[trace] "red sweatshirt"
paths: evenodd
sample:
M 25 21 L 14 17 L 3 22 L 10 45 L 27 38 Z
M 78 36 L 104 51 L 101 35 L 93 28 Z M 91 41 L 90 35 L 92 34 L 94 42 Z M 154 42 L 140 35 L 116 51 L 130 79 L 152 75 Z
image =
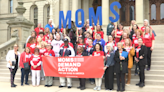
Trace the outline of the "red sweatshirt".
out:
M 30 64 L 31 57 L 32 55 L 28 53 L 24 52 L 23 52 L 20 57 L 19 67 L 20 66 L 22 68 L 24 68 L 24 63 L 28 62 Z
M 40 55 L 36 56 L 37 55 L 33 55 L 31 58 L 30 64 L 31 62 L 31 70 L 41 70 L 41 63 L 42 59 Z M 34 69 L 33 65 L 36 65 L 39 66 Z

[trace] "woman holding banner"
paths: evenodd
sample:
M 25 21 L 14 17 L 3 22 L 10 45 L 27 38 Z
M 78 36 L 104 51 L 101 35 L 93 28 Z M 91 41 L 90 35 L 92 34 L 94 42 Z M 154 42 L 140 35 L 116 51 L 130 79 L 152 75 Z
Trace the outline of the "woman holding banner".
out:
M 114 43 L 109 43 L 106 45 L 107 51 L 106 56 L 106 60 L 104 69 L 105 71 L 105 89 L 108 90 L 113 90 L 114 76 L 114 63 L 115 63 L 114 59 L 113 44 Z
M 116 52 L 115 53 L 114 59 L 115 61 L 115 65 L 114 70 L 116 74 L 117 82 L 117 91 L 125 91 L 125 74 L 128 73 L 128 52 L 125 51 L 125 49 L 123 49 L 123 44 L 120 42 L 117 43 L 117 48 L 118 48 Z M 122 83 L 122 89 L 120 89 L 120 83 Z M 121 77 L 121 81 L 120 79 Z
M 104 59 L 104 55 L 103 48 L 99 43 L 95 43 L 97 44 L 94 46 L 95 51 L 92 53 L 92 56 L 103 56 Z M 95 78 L 95 81 L 96 87 L 93 89 L 99 91 L 101 90 L 102 78 Z
M 83 47 L 77 47 L 77 53 L 79 53 L 75 55 L 78 57 L 87 56 L 89 55 L 84 51 Z M 81 90 L 84 90 L 85 88 L 85 80 L 87 79 L 83 78 L 79 78 L 80 84 L 79 88 L 78 86 L 77 88 Z

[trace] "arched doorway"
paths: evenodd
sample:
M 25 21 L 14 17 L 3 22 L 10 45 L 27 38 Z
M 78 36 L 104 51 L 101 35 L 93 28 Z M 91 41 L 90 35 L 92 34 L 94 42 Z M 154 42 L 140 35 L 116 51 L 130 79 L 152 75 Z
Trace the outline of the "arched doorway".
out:
M 97 7 L 102 5 L 102 2 L 101 4 L 102 0 L 93 0 L 92 5 L 94 9 L 95 14 L 96 13 Z
M 164 5 L 164 0 L 149 0 L 149 8 L 150 16 L 149 14 L 150 18 L 150 23 L 151 25 L 155 25 L 164 24 L 164 11 L 163 13 Z
M 125 26 L 129 26 L 131 22 L 131 20 L 135 20 L 136 16 L 135 15 L 135 0 L 120 0 L 120 3 L 122 7 L 121 6 L 120 13 L 120 23 L 121 23 Z

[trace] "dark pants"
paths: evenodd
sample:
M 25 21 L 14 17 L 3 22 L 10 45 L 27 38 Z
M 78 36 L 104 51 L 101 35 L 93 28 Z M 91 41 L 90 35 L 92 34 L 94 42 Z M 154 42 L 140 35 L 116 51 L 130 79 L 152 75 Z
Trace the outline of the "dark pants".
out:
M 87 79 L 83 78 L 79 78 L 80 83 L 80 87 L 83 88 L 85 88 L 85 80 Z
M 120 90 L 120 83 L 122 83 L 122 90 L 125 90 L 125 73 L 119 72 L 121 73 L 116 73 L 117 83 L 117 89 Z M 121 77 L 121 82 L 120 80 Z
M 113 66 L 109 66 L 105 71 L 105 88 L 108 89 L 112 90 L 113 89 L 114 77 L 114 67 Z
M 11 85 L 15 84 L 14 83 L 15 75 L 17 71 L 17 68 L 11 69 L 13 68 L 9 68 L 10 72 L 10 77 Z
M 90 82 L 94 82 L 95 84 L 95 79 L 94 78 L 90 78 L 89 80 Z
M 139 67 L 138 63 L 134 63 L 136 64 L 135 69 L 135 74 L 139 74 Z
M 145 75 L 144 68 L 145 70 L 145 65 L 143 66 L 139 66 L 140 72 L 139 73 L 140 83 L 145 83 Z
M 28 79 L 29 71 L 31 70 L 27 69 L 29 70 L 25 70 L 24 68 L 21 68 L 21 84 L 23 84 L 24 82 L 24 78 L 25 76 L 25 84 L 28 83 Z
M 149 69 L 151 66 L 151 55 L 152 51 L 151 50 L 150 51 L 151 47 L 147 47 L 147 64 Z

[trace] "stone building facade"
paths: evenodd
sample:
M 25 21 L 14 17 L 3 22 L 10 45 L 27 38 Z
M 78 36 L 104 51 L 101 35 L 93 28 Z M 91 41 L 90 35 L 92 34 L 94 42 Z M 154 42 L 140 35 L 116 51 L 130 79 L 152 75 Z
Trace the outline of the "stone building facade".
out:
M 65 16 L 68 10 L 72 10 L 72 20 L 75 20 L 75 13 L 77 9 L 83 9 L 85 13 L 85 20 L 88 19 L 89 6 L 90 7 L 94 7 L 95 11 L 98 6 L 102 6 L 102 17 L 104 32 L 106 35 L 106 27 L 109 22 L 109 16 L 114 16 L 110 10 L 110 4 L 115 1 L 121 2 L 120 3 L 122 7 L 123 8 L 119 9 L 116 7 L 113 8 L 120 14 L 120 19 L 117 23 L 122 23 L 126 26 L 129 26 L 131 20 L 136 20 L 136 23 L 140 26 L 144 25 L 143 24 L 143 20 L 147 18 L 150 22 L 150 24 L 156 25 L 163 24 L 164 15 L 162 12 L 162 8 L 164 8 L 164 0 L 0 0 L 0 35 L 1 39 L 0 40 L 0 44 L 10 39 L 10 29 L 6 23 L 8 21 L 11 19 L 15 18 L 17 15 L 15 8 L 17 7 L 17 2 L 22 1 L 24 2 L 24 7 L 27 9 L 24 15 L 25 18 L 35 23 L 35 25 L 29 32 L 33 30 L 33 28 L 37 26 L 37 23 L 41 23 L 43 27 L 46 25 L 49 19 L 53 19 L 53 23 L 56 27 L 58 26 L 59 16 L 59 11 L 64 11 Z M 80 13 L 79 15 L 79 21 L 80 19 Z

